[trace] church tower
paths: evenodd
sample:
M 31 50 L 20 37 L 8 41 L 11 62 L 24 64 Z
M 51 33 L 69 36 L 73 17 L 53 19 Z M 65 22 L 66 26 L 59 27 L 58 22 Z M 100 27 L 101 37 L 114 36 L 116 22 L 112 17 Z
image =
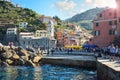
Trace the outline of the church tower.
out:
M 48 36 L 50 39 L 54 39 L 54 24 L 52 20 L 51 19 L 48 23 L 47 31 L 48 35 Z
M 116 0 L 117 8 L 117 31 L 119 37 L 120 35 L 120 0 Z

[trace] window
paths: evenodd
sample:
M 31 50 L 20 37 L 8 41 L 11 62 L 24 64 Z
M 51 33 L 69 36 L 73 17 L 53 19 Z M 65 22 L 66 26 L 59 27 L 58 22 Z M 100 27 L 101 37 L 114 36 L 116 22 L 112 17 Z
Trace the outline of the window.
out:
M 114 25 L 117 25 L 117 21 L 114 21 Z
M 109 25 L 112 25 L 112 21 L 109 21 Z
M 95 36 L 99 36 L 100 34 L 100 30 L 96 31 L 94 33 Z
M 113 14 L 110 12 L 109 15 L 110 16 Z
M 30 44 L 30 41 L 28 41 L 28 44 Z
M 23 44 L 25 44 L 25 41 L 23 41 Z
M 99 23 L 96 23 L 96 26 L 99 26 Z
M 113 31 L 111 30 L 109 30 L 109 35 L 112 35 L 113 33 Z
M 102 14 L 100 14 L 100 17 L 102 17 Z

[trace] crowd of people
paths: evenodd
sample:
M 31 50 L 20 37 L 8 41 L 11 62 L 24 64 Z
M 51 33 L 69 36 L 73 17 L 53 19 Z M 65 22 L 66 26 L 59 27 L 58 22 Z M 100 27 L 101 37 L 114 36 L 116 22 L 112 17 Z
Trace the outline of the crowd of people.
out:
M 90 48 L 87 47 L 83 49 L 83 51 L 92 52 L 94 52 L 94 55 L 97 57 L 95 58 L 99 57 L 102 57 L 106 59 L 109 59 L 111 61 L 115 61 L 116 60 L 120 61 L 120 47 L 119 49 L 118 45 L 111 44 L 110 46 L 104 47 L 102 49 L 98 47 Z M 52 56 L 55 51 L 67 51 L 68 54 L 72 53 L 73 50 L 74 52 L 74 49 L 70 48 L 66 49 L 62 48 L 64 49 L 60 48 L 52 48 L 50 51 L 51 55 L 52 53 Z M 40 51 L 43 51 L 39 48 L 41 47 L 39 46 L 35 49 L 30 46 L 28 46 L 27 45 L 26 50 L 33 52 L 40 53 L 44 53 Z M 9 44 L 8 44 L 11 49 L 13 49 L 14 45 L 14 43 L 13 42 L 9 42 Z M 49 54 L 48 51 L 47 53 Z
M 115 61 L 116 60 L 120 61 L 120 47 L 119 49 L 118 45 L 111 44 L 111 45 L 107 47 L 103 47 L 102 49 L 96 49 L 98 48 L 95 49 L 94 47 L 93 51 L 96 56 L 97 53 L 97 56 L 100 56 L 106 59 L 107 58 L 111 61 Z M 98 50 L 98 51 L 97 52 L 97 50 Z

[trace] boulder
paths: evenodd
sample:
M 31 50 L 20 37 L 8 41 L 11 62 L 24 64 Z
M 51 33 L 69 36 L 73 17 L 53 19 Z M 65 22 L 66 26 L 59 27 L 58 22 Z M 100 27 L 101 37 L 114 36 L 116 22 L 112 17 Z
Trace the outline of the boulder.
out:
M 21 59 L 26 60 L 28 60 L 28 56 L 21 56 Z
M 2 51 L 6 52 L 6 51 L 10 50 L 9 46 L 3 46 L 2 49 Z
M 41 56 L 37 56 L 33 58 L 32 62 L 37 63 L 39 62 L 42 57 Z
M 17 54 L 13 54 L 12 58 L 15 59 L 20 59 L 20 58 Z
M 13 65 L 17 65 L 18 67 L 18 65 L 23 66 L 25 64 L 25 60 L 24 60 L 20 58 L 21 59 L 16 60 L 13 64 Z
M 0 63 L 0 67 L 9 67 L 9 65 L 5 62 L 1 61 Z
M 35 67 L 35 65 L 31 60 L 27 60 L 25 63 L 25 66 Z
M 6 59 L 6 63 L 10 64 L 9 65 L 13 64 L 13 61 L 10 59 Z
M 20 49 L 22 50 L 18 51 L 18 55 L 21 56 L 29 56 L 28 52 L 24 49 Z
M 13 55 L 14 54 L 9 51 L 6 52 L 2 53 L 1 52 L 1 57 L 5 58 L 6 59 L 11 58 Z

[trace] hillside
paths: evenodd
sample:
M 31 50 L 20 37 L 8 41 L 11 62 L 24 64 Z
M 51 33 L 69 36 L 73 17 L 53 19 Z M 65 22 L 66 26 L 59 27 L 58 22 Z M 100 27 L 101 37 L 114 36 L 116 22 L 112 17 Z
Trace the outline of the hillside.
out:
M 93 28 L 92 21 L 96 16 L 96 14 L 102 12 L 100 11 L 104 10 L 104 8 L 95 8 L 91 9 L 79 14 L 77 14 L 71 18 L 70 18 L 64 21 L 74 23 L 79 25 L 84 28 L 88 30 L 92 30 Z
M 39 14 L 38 14 L 34 11 L 30 9 L 26 8 L 18 7 L 14 6 L 14 4 L 10 2 L 2 1 L 0 1 L 0 21 L 3 21 L 3 19 L 8 21 L 12 21 L 17 27 L 20 21 L 21 22 L 28 22 L 29 26 L 28 24 L 29 27 L 33 27 L 33 29 L 44 29 L 45 28 L 43 23 L 38 20 L 40 16 Z

